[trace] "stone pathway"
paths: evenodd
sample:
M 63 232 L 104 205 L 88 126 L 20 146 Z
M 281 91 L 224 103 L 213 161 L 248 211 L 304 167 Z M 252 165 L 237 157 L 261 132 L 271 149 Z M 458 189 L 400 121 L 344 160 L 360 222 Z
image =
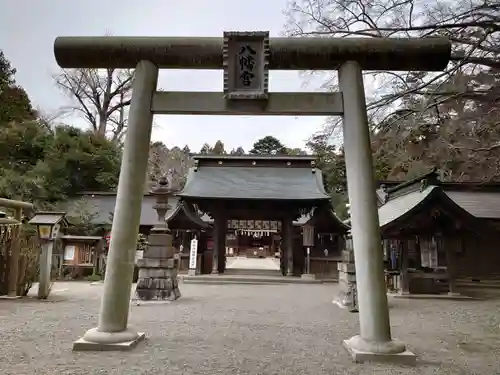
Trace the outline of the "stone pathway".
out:
M 182 297 L 178 301 L 161 305 L 131 306 L 130 324 L 147 333 L 147 340 L 131 352 L 88 353 L 71 351 L 72 342 L 96 324 L 103 284 L 73 283 L 56 283 L 51 301 L 42 302 L 36 300 L 0 301 L 0 374 L 5 375 L 138 375 L 191 374 L 264 375 L 296 374 L 319 375 L 385 375 L 389 374 L 490 375 L 500 374 L 500 299 L 481 301 L 390 300 L 393 335 L 404 340 L 419 357 L 418 366 L 413 368 L 384 365 L 354 365 L 340 344 L 342 340 L 358 332 L 357 314 L 352 314 L 331 304 L 337 288 L 331 284 L 309 285 L 181 285 Z
M 243 257 L 237 256 L 239 257 L 227 257 L 227 269 L 244 269 L 267 270 L 273 270 L 278 271 L 280 270 L 279 263 L 279 259 L 269 258 L 251 258 Z

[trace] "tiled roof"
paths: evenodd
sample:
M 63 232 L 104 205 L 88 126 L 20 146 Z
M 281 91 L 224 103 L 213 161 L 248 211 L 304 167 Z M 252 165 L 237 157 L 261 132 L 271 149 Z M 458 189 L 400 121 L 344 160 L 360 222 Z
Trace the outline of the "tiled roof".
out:
M 414 190 L 391 198 L 383 205 L 378 209 L 380 226 L 383 231 L 393 226 L 397 226 L 400 219 L 402 223 L 412 220 L 410 215 L 420 212 L 421 209 L 427 209 L 431 208 L 436 204 L 440 207 L 444 207 L 449 215 L 457 220 L 463 221 L 464 219 L 469 229 L 479 232 L 491 231 L 493 233 L 493 227 L 479 220 L 481 218 L 486 218 L 486 212 L 477 210 L 476 200 L 472 199 L 477 194 L 482 195 L 482 192 L 468 192 L 468 198 L 474 202 L 465 201 L 466 195 L 450 193 L 456 197 L 453 200 L 449 192 L 444 191 L 440 186 L 430 185 L 423 189 Z M 483 204 L 487 204 L 488 201 L 493 202 L 496 200 L 491 196 L 483 196 Z M 494 210 L 490 210 L 488 218 L 494 218 Z M 471 203 L 467 209 L 467 204 L 463 203 Z M 461 203 L 457 197 L 462 198 Z M 499 206 L 493 203 L 494 206 Z
M 392 201 L 390 206 L 381 205 L 385 207 L 382 214 L 381 221 L 392 206 L 403 205 L 412 200 L 422 198 L 421 188 L 430 185 L 435 187 L 439 187 L 440 191 L 447 195 L 452 201 L 464 210 L 477 218 L 488 219 L 500 219 L 500 184 L 493 182 L 484 183 L 471 181 L 465 182 L 443 182 L 439 180 L 435 170 L 431 172 L 411 180 L 394 185 L 396 183 L 392 181 L 379 182 L 379 185 L 386 185 L 386 190 L 379 189 L 377 193 L 379 197 L 379 202 L 383 203 L 382 197 L 388 198 L 388 203 Z M 396 211 L 401 208 L 395 207 Z
M 414 191 L 402 196 L 390 200 L 383 205 L 378 209 L 379 216 L 380 226 L 383 227 L 391 223 L 410 211 L 414 208 L 420 203 L 437 187 L 435 186 L 428 186 L 425 190 L 421 191 L 420 190 Z
M 174 219 L 178 215 L 183 214 L 193 223 L 203 228 L 208 228 L 213 222 L 209 216 L 205 214 L 202 215 L 198 212 L 196 212 L 195 208 L 190 204 L 186 202 L 180 202 L 178 197 L 175 197 L 175 207 L 172 198 L 172 206 L 166 214 L 165 219 L 167 223 Z
M 96 193 L 94 194 L 82 195 L 68 200 L 67 211 L 68 216 L 76 216 L 80 215 L 76 211 L 78 208 L 77 202 L 83 199 L 87 202 L 86 209 L 96 214 L 96 216 L 93 220 L 93 224 L 100 225 L 107 224 L 111 224 L 110 213 L 114 212 L 116 198 L 116 194 L 100 194 Z M 158 220 L 156 210 L 152 207 L 156 202 L 156 198 L 151 195 L 145 195 L 142 202 L 140 225 L 152 226 L 158 224 Z M 177 204 L 177 197 L 172 197 L 169 203 L 172 207 L 171 209 L 175 208 Z
M 500 191 L 494 192 L 468 191 L 449 191 L 445 190 L 445 193 L 457 204 L 473 215 L 479 218 L 492 219 L 500 219 Z
M 330 199 L 324 190 L 321 171 L 317 169 L 309 168 L 258 167 L 225 167 L 208 166 L 190 169 L 184 190 L 178 195 L 182 197 L 203 198 L 244 199 L 295 200 L 326 200 Z
M 75 210 L 75 203 L 84 198 L 89 205 L 85 208 L 97 214 L 92 223 L 98 225 L 111 224 L 110 217 L 110 212 L 113 212 L 116 198 L 116 194 L 96 194 L 82 195 L 68 201 L 68 216 L 77 216 L 78 214 Z M 152 208 L 155 203 L 155 197 L 151 195 L 145 195 L 143 199 L 140 224 L 146 226 L 152 226 L 158 223 L 156 211 Z M 179 198 L 175 196 L 169 198 L 169 205 L 171 206 L 166 215 L 166 219 L 172 219 L 182 208 L 179 203 Z M 301 216 L 294 222 L 294 225 L 304 225 L 307 221 L 311 219 L 312 212 Z M 213 219 L 204 213 L 200 218 L 201 221 L 208 224 L 213 224 Z M 341 222 L 332 211 L 333 218 L 337 218 L 341 224 Z

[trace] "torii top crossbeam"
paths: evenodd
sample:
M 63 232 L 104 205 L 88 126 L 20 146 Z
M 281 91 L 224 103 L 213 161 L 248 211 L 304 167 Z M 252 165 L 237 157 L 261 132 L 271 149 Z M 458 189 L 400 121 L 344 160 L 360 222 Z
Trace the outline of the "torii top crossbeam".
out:
M 316 38 L 269 38 L 269 69 L 280 70 L 335 70 L 345 61 L 357 61 L 363 70 L 422 71 L 439 71 L 444 69 L 450 60 L 451 52 L 451 42 L 446 38 Z M 65 68 L 135 68 L 139 61 L 148 60 L 165 69 L 223 69 L 223 38 L 217 37 L 126 37 L 104 36 L 102 37 L 57 37 L 54 44 L 55 57 L 60 67 Z

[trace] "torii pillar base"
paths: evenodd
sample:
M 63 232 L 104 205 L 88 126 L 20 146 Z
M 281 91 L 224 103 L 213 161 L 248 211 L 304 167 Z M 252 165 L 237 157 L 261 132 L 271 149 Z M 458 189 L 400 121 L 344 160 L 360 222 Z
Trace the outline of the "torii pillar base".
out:
M 84 336 L 73 343 L 73 351 L 126 351 L 134 349 L 139 343 L 145 339 L 145 333 L 139 333 L 129 329 L 125 331 L 114 333 L 100 332 L 95 329 L 91 329 Z M 95 338 L 96 341 L 90 341 Z
M 384 343 L 369 343 L 365 341 L 359 336 L 355 336 L 351 338 L 343 341 L 343 346 L 349 353 L 355 363 L 363 363 L 367 362 L 376 363 L 386 363 L 403 365 L 416 366 L 416 355 L 406 349 L 404 344 L 395 340 Z

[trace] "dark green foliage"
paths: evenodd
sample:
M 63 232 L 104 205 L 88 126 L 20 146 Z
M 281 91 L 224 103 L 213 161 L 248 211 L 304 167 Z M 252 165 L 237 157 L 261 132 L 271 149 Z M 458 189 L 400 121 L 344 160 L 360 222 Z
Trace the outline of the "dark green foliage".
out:
M 75 193 L 87 190 L 101 190 L 107 191 L 115 189 L 118 181 L 121 153 L 120 146 L 116 143 L 77 128 L 66 126 L 51 127 L 43 121 L 37 118 L 27 95 L 22 88 L 15 86 L 14 70 L 0 50 L 0 196 L 10 198 L 36 202 L 38 208 L 51 208 L 58 202 Z
M 121 151 L 115 143 L 72 127 L 59 126 L 52 133 L 39 122 L 10 123 L 0 129 L 0 196 L 38 202 L 56 202 L 82 191 L 107 191 L 115 189 L 117 185 L 120 165 Z
M 6 87 L 14 84 L 15 83 L 14 76 L 16 72 L 16 70 L 12 67 L 10 63 L 5 56 L 3 52 L 3 51 L 0 50 L 0 90 L 2 90 Z
M 240 156 L 245 155 L 245 152 L 243 148 L 242 147 L 238 147 L 238 148 L 231 150 L 230 155 Z
M 317 167 L 322 171 L 325 189 L 331 195 L 332 206 L 335 210 L 336 214 L 342 219 L 348 218 L 346 204 L 348 202 L 347 193 L 347 181 L 343 148 L 338 149 L 329 140 L 329 134 L 325 132 L 321 132 L 313 135 L 306 145 L 311 150 L 313 154 L 317 156 L 316 163 Z
M 226 153 L 224 143 L 220 140 L 218 140 L 215 144 L 211 151 L 212 154 L 221 155 L 227 154 Z
M 17 86 L 14 77 L 16 70 L 11 67 L 10 63 L 6 58 L 2 51 L 0 49 L 0 125 L 14 121 L 33 120 L 36 114 L 31 105 L 31 103 L 26 92 L 21 87 Z
M 26 92 L 21 88 L 17 86 L 8 86 L 0 90 L 0 125 L 14 121 L 32 120 L 35 118 L 36 114 L 31 105 L 31 103 Z
M 91 132 L 84 132 L 79 129 L 70 127 L 57 127 L 51 145 L 47 150 L 45 160 L 48 168 L 46 176 L 47 180 L 59 181 L 60 194 L 71 195 L 83 191 L 106 191 L 113 190 L 117 187 L 121 156 L 121 152 L 114 142 L 95 135 Z
M 248 152 L 251 154 L 264 155 L 275 155 L 286 154 L 286 147 L 276 138 L 272 136 L 267 136 L 255 142 L 252 149 Z

